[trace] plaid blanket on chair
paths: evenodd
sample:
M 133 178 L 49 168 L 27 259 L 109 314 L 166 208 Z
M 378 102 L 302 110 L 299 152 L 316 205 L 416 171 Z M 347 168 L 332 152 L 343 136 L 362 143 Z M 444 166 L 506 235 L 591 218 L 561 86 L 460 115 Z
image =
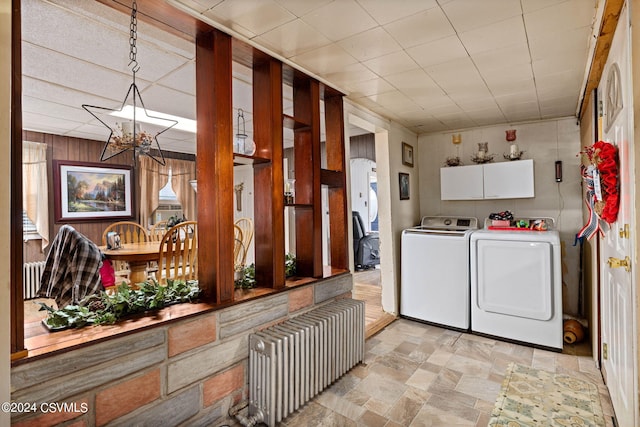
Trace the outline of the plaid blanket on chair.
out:
M 38 296 L 43 297 L 54 298 L 59 309 L 70 304 L 75 304 L 88 295 L 104 290 L 100 277 L 99 269 L 102 263 L 102 253 L 92 241 L 69 225 L 63 225 L 52 243 L 46 260 L 45 267 L 41 280 Z

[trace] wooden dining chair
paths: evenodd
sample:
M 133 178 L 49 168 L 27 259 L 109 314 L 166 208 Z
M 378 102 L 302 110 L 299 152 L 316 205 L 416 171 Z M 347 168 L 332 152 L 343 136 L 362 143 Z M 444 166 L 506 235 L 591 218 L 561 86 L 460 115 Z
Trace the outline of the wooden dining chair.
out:
M 129 221 L 121 221 L 110 224 L 104 231 L 102 237 L 102 244 L 107 245 L 107 232 L 116 232 L 120 235 L 121 243 L 129 243 L 146 242 L 150 240 L 148 233 L 144 227 L 137 223 Z
M 238 225 L 234 225 L 234 271 L 240 271 L 245 267 L 244 261 L 245 253 L 246 253 L 243 242 L 243 231 Z
M 246 264 L 247 254 L 249 250 L 250 245 L 254 235 L 254 226 L 252 218 L 243 217 L 245 218 L 240 218 L 235 221 L 235 225 L 241 229 L 242 235 L 242 239 L 241 239 L 243 251 L 242 254 L 242 260 L 241 264 L 244 266 Z
M 158 260 L 159 274 L 157 275 L 159 283 L 166 284 L 167 279 L 178 280 L 192 280 L 197 279 L 197 240 L 198 235 L 197 228 L 197 221 L 184 221 L 168 229 L 162 238 L 160 244 Z
M 149 233 L 150 239 L 153 241 L 160 241 L 166 232 L 167 230 L 167 220 L 163 220 L 155 223 L 151 229 Z
M 110 224 L 104 231 L 102 235 L 102 245 L 107 245 L 107 234 L 110 232 L 115 232 L 119 234 L 121 243 L 133 243 L 150 241 L 149 235 L 144 227 L 137 223 L 129 221 L 121 221 Z M 125 261 L 114 261 L 113 265 L 116 277 L 116 283 L 120 283 L 123 281 L 129 283 L 129 277 L 130 271 L 128 263 Z

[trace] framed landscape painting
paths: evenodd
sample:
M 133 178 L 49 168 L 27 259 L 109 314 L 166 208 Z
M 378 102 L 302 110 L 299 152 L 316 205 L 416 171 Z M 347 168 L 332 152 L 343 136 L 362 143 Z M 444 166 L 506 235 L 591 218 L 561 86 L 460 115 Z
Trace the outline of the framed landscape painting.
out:
M 61 161 L 54 161 L 54 193 L 56 222 L 71 221 L 93 221 L 105 219 L 129 219 L 133 218 L 132 203 L 132 168 L 127 166 L 83 162 Z

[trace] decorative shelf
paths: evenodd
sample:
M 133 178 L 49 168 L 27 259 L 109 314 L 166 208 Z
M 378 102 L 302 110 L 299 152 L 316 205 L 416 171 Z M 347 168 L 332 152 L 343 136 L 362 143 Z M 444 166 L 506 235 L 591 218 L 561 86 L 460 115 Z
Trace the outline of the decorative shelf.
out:
M 285 207 L 305 208 L 313 208 L 313 205 L 309 204 L 293 203 L 295 204 L 285 204 Z
M 252 156 L 236 153 L 234 153 L 233 158 L 234 162 L 234 166 L 241 165 L 250 165 L 267 163 L 271 160 L 264 158 Z
M 306 130 L 310 128 L 310 124 L 302 122 L 296 119 L 292 116 L 285 114 L 283 114 L 283 124 L 285 128 L 291 129 L 295 131 L 296 130 Z

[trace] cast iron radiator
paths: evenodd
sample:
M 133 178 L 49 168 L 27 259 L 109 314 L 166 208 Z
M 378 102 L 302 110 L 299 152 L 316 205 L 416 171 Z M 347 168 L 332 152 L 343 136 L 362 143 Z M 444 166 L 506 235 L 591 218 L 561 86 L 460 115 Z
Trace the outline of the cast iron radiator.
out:
M 364 359 L 365 305 L 363 301 L 348 299 L 341 299 L 288 320 L 282 323 L 250 335 L 249 342 L 249 416 L 255 416 L 269 426 L 273 426 L 295 411 Z
M 23 299 L 31 299 L 36 298 L 40 285 L 40 280 L 45 268 L 45 261 L 40 261 L 36 262 L 23 263 Z

